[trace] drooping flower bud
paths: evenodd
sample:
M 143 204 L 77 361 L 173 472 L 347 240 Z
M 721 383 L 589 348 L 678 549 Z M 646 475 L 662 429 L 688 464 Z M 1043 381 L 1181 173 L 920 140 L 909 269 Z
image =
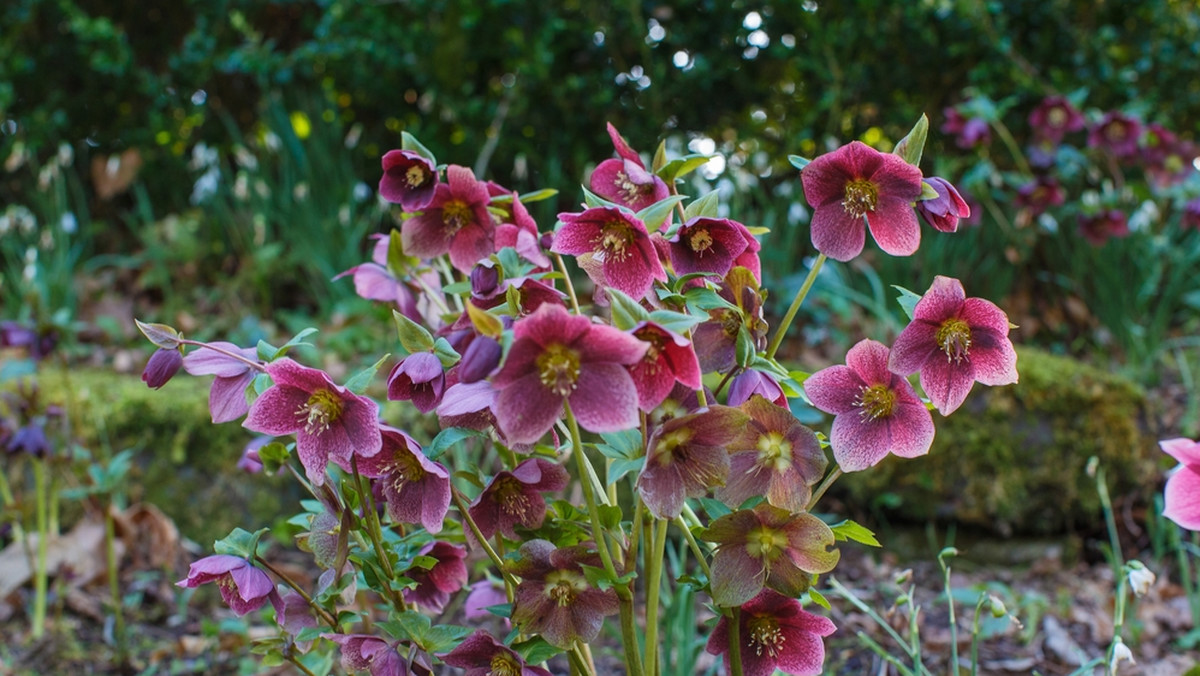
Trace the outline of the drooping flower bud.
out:
M 471 291 L 473 295 L 481 297 L 490 297 L 496 290 L 500 280 L 499 271 L 489 259 L 488 261 L 482 261 L 473 268 L 470 274 L 471 287 Z
M 459 381 L 465 383 L 474 383 L 488 376 L 499 365 L 502 353 L 502 348 L 499 342 L 489 336 L 476 336 L 469 345 L 463 354 L 458 366 Z
M 148 361 L 141 378 L 150 388 L 159 389 L 163 386 L 179 371 L 183 364 L 183 356 L 178 349 L 169 349 L 161 348 L 156 350 Z

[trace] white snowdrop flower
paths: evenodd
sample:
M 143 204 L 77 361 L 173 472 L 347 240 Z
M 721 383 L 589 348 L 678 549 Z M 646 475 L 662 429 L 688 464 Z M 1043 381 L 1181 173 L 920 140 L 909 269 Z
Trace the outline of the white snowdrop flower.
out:
M 1115 676 L 1118 672 L 1118 668 L 1121 662 L 1127 661 L 1131 664 L 1137 664 L 1130 649 L 1125 645 L 1120 637 L 1117 637 L 1112 648 L 1112 654 L 1109 666 L 1109 672 Z
M 74 234 L 78 229 L 78 222 L 76 216 L 71 212 L 64 212 L 60 218 L 60 226 L 63 232 L 67 234 Z
M 356 202 L 362 202 L 369 198 L 371 194 L 371 188 L 365 183 L 360 181 L 355 184 L 353 188 L 353 197 Z
M 65 167 L 69 166 L 73 163 L 74 155 L 73 147 L 68 143 L 63 142 L 59 146 L 57 152 L 57 159 L 60 166 Z
M 296 201 L 304 201 L 307 197 L 309 193 L 309 185 L 305 182 L 300 182 L 295 185 L 293 191 L 293 196 Z
M 1127 576 L 1130 586 L 1136 596 L 1141 597 L 1145 595 L 1156 580 L 1156 575 L 1139 561 L 1133 560 L 1127 564 L 1128 571 Z

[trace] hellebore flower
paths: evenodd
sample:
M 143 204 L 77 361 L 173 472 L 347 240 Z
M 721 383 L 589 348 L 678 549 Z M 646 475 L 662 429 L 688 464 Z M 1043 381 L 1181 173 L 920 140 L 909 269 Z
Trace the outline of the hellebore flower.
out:
M 495 248 L 497 252 L 506 247 L 511 247 L 523 258 L 543 270 L 551 268 L 552 263 L 543 250 L 542 239 L 538 231 L 537 224 L 521 201 L 518 194 L 489 182 L 489 192 L 493 197 L 511 195 L 511 205 L 505 216 L 501 217 L 495 231 Z M 505 203 L 501 202 L 493 207 L 502 210 Z
M 665 400 L 677 382 L 695 390 L 701 386 L 701 374 L 697 358 L 691 344 L 687 339 L 652 322 L 644 321 L 635 326 L 631 331 L 632 335 L 649 345 L 642 359 L 628 368 L 637 390 L 639 407 L 645 412 L 653 410 Z
M 434 410 L 440 401 L 445 387 L 445 376 L 441 362 L 432 352 L 417 352 L 405 357 L 392 368 L 388 378 L 387 398 L 393 401 L 404 400 L 411 401 L 416 408 L 423 413 L 428 413 Z
M 222 341 L 217 341 L 207 344 L 215 349 L 204 347 L 194 350 L 183 358 L 183 367 L 192 376 L 216 375 L 211 386 L 209 400 L 210 414 L 214 423 L 230 422 L 244 416 L 250 408 L 245 391 L 259 371 L 250 366 L 258 357 L 255 348 L 241 348 L 234 344 Z M 239 355 L 245 359 L 239 359 L 230 355 Z
M 660 519 L 673 519 L 680 515 L 686 498 L 703 496 L 709 489 L 724 485 L 729 472 L 730 460 L 726 447 L 743 432 L 749 417 L 739 409 L 723 406 L 714 406 L 694 413 L 666 421 L 652 433 L 647 443 L 647 455 L 644 467 L 637 480 L 636 487 L 649 511 Z
M 669 255 L 674 272 L 680 276 L 693 273 L 708 273 L 721 277 L 726 275 L 738 257 L 747 249 L 748 243 L 743 234 L 744 226 L 740 231 L 732 220 L 697 217 L 685 222 L 669 241 Z
M 991 302 L 977 298 L 966 298 L 961 281 L 938 275 L 930 288 L 914 308 L 913 319 L 897 338 L 891 349 L 888 368 L 894 373 L 904 377 L 920 370 L 920 384 L 941 415 L 948 415 L 959 407 L 976 381 L 988 385 L 1005 385 L 1017 382 L 1016 353 L 1008 336 L 1009 326 L 1007 315 Z
M 959 220 L 969 218 L 971 214 L 971 209 L 955 187 L 945 180 L 939 177 L 931 177 L 924 180 L 935 190 L 938 195 L 935 199 L 917 201 L 916 206 L 918 211 L 921 215 L 931 226 L 940 231 L 950 233 L 956 232 Z
M 523 579 L 515 589 L 512 622 L 525 633 L 537 633 L 554 646 L 567 650 L 575 640 L 589 643 L 598 635 L 605 617 L 618 611 L 619 605 L 615 589 L 599 590 L 587 581 L 582 565 L 601 567 L 600 556 L 584 544 L 559 549 L 546 540 L 531 540 L 520 547 L 520 560 L 510 565 L 510 571 Z
M 401 232 L 404 249 L 407 254 L 424 258 L 432 258 L 448 252 L 453 267 L 466 274 L 478 262 L 494 252 L 493 221 L 487 208 L 490 198 L 485 184 L 477 181 L 471 169 L 451 164 L 447 169 L 447 183 L 437 185 L 433 198 L 421 214 L 407 219 L 402 223 Z
M 405 575 L 417 583 L 416 587 L 403 590 L 404 596 L 407 601 L 421 606 L 435 613 L 439 613 L 443 610 L 451 595 L 464 587 L 468 580 L 468 571 L 465 563 L 466 551 L 463 547 L 440 541 L 427 543 L 420 551 L 418 555 L 436 558 L 436 562 L 431 568 L 410 567 Z
M 811 375 L 804 383 L 804 389 L 810 400 L 818 409 L 835 415 L 830 434 L 830 443 L 835 460 L 844 472 L 859 471 L 877 464 L 889 453 L 909 458 L 927 454 L 935 431 L 931 416 L 906 379 L 888 370 L 888 347 L 865 338 L 848 351 L 845 366 L 832 366 Z
M 715 497 L 734 509 L 751 497 L 764 495 L 769 504 L 795 512 L 805 511 L 811 492 L 811 486 L 821 479 L 828 461 L 814 432 L 800 423 L 788 409 L 776 405 L 761 396 L 753 396 L 739 407 L 750 417 L 741 434 L 728 445 L 730 456 L 730 472 L 725 486 L 717 489 Z
M 728 273 L 718 289 L 718 295 L 738 309 L 723 307 L 709 311 L 709 319 L 695 327 L 692 336 L 692 343 L 702 372 L 726 372 L 736 365 L 736 346 L 739 335 L 743 330 L 747 333 L 755 351 L 765 348 L 768 326 L 763 317 L 762 296 L 757 279 L 750 270 L 736 266 Z
M 645 225 L 634 215 L 622 209 L 611 207 L 594 207 L 579 213 L 562 213 L 557 216 L 563 225 L 556 232 L 551 252 L 574 255 L 591 254 L 600 262 L 606 284 L 637 299 L 644 297 L 651 288 L 655 280 L 666 282 L 667 276 Z
M 323 371 L 302 366 L 286 357 L 266 365 L 266 369 L 274 383 L 252 405 L 243 426 L 254 431 L 275 436 L 296 434 L 297 453 L 310 481 L 319 486 L 324 484 L 326 464 L 332 458 L 348 465 L 353 456 L 368 457 L 379 452 L 382 442 L 378 421 L 378 405 L 371 399 L 357 395 L 338 385 Z
M 1126 213 L 1118 209 L 1111 209 L 1087 216 L 1079 215 L 1079 234 L 1093 246 L 1103 246 L 1109 239 L 1127 237 L 1130 233 Z
M 1170 475 L 1165 486 L 1163 516 L 1173 521 L 1182 527 L 1191 530 L 1200 530 L 1200 444 L 1184 437 L 1160 441 L 1160 448 L 1181 463 Z
M 493 578 L 486 578 L 473 583 L 463 605 L 464 618 L 474 621 L 494 616 L 487 608 L 506 604 L 508 601 L 505 588 L 503 583 Z
M 255 567 L 247 560 L 237 556 L 227 555 L 213 555 L 201 559 L 191 564 L 186 578 L 176 583 L 179 587 L 192 588 L 210 582 L 215 582 L 223 599 L 236 614 L 241 616 L 261 608 L 273 596 L 277 596 L 272 582 L 265 572 Z
M 403 656 L 399 653 L 397 645 L 371 635 L 357 634 L 346 635 L 326 633 L 321 636 L 336 643 L 341 648 L 341 667 L 347 672 L 367 671 L 371 676 L 407 676 L 409 672 Z
M 410 212 L 420 211 L 430 204 L 434 197 L 435 189 L 439 183 L 439 178 L 434 162 L 414 151 L 408 150 L 391 150 L 383 155 L 381 159 L 383 174 L 379 183 L 379 195 L 388 201 L 401 204 L 404 210 Z
M 1112 111 L 1105 114 L 1101 120 L 1089 129 L 1088 138 L 1088 146 L 1106 149 L 1118 158 L 1132 157 L 1138 153 L 1138 144 L 1142 129 L 1141 124 L 1137 119 L 1117 111 Z
M 1189 201 L 1185 204 L 1181 221 L 1182 227 L 1200 230 L 1200 197 Z
M 484 379 L 494 371 L 499 364 L 502 356 L 502 346 L 495 338 L 485 335 L 479 335 L 474 338 L 463 353 L 456 372 L 460 382 L 468 384 L 477 382 Z
M 180 369 L 183 365 L 183 356 L 178 349 L 171 349 L 159 348 L 152 354 L 145 367 L 141 378 L 151 389 L 159 389 L 167 383 Z
M 263 463 L 259 455 L 259 450 L 272 441 L 271 437 L 259 435 L 252 440 L 243 448 L 242 455 L 236 465 L 237 468 L 249 474 L 256 474 L 262 471 L 264 467 Z
M 281 601 L 278 605 L 277 621 L 286 634 L 289 642 L 294 641 L 295 646 L 306 652 L 312 645 L 313 640 L 295 641 L 295 636 L 305 629 L 317 627 L 318 623 L 311 607 L 304 597 L 292 590 L 287 590 L 281 597 Z
M 517 653 L 496 640 L 484 630 L 477 630 L 450 652 L 442 657 L 443 661 L 450 666 L 466 669 L 464 676 L 551 676 L 550 672 L 540 667 L 528 665 Z
M 1058 145 L 1066 134 L 1082 130 L 1085 125 L 1083 115 L 1063 96 L 1051 96 L 1046 98 L 1030 113 L 1029 123 L 1037 138 Z
M 1141 159 L 1148 165 L 1162 167 L 1167 160 L 1173 150 L 1179 143 L 1177 135 L 1172 132 L 1162 125 L 1157 123 L 1150 123 L 1145 129 L 1140 150 Z
M 991 140 L 990 127 L 985 119 L 977 117 L 967 118 L 955 108 L 949 107 L 944 109 L 945 120 L 940 129 L 944 133 L 955 135 L 958 148 L 969 149 L 979 145 L 989 145 Z
M 714 602 L 723 607 L 739 606 L 759 594 L 765 586 L 789 596 L 798 596 L 808 588 L 811 575 L 831 571 L 840 559 L 840 552 L 834 548 L 835 538 L 831 529 L 818 518 L 806 512 L 793 512 L 761 502 L 752 510 L 740 510 L 714 520 L 702 535 L 703 539 L 717 544 L 711 567 L 711 589 Z
M 742 642 L 740 652 L 744 676 L 770 676 L 778 669 L 786 673 L 801 676 L 816 676 L 822 673 L 825 653 L 822 637 L 831 635 L 836 629 L 832 620 L 806 612 L 798 601 L 765 589 L 761 594 L 742 606 L 739 615 L 739 637 Z M 706 646 L 706 651 L 715 655 L 723 655 L 726 673 L 731 673 L 728 618 L 721 616 Z
M 589 180 L 590 189 L 598 196 L 629 208 L 636 212 L 668 197 L 669 189 L 665 182 L 655 174 L 647 171 L 640 157 L 627 143 L 612 124 L 608 122 L 607 130 L 620 159 L 608 159 L 601 162 L 593 172 Z
M 400 430 L 381 425 L 382 449 L 374 456 L 359 458 L 357 465 L 361 475 L 376 479 L 382 489 L 388 515 L 397 523 L 418 523 L 433 535 L 440 532 L 451 501 L 451 490 L 448 470 L 441 464 L 427 458 L 416 441 Z
M 848 261 L 862 252 L 867 226 L 881 249 L 893 256 L 906 256 L 915 252 L 920 243 L 920 229 L 912 204 L 922 193 L 920 170 L 894 155 L 881 153 L 857 140 L 833 152 L 816 158 L 803 169 L 801 176 L 805 197 L 814 210 L 811 222 L 812 242 L 820 252 L 838 261 Z
M 510 442 L 532 443 L 546 433 L 562 415 L 564 403 L 569 403 L 581 427 L 593 432 L 617 431 L 636 427 L 638 420 L 638 390 L 624 366 L 639 363 L 648 348 L 647 344 L 610 326 L 594 324 L 585 317 L 571 315 L 561 305 L 543 304 L 534 313 L 514 323 L 514 340 L 503 365 L 490 382 L 499 391 L 492 409 L 501 431 Z
M 740 406 L 751 399 L 754 395 L 758 395 L 777 406 L 787 408 L 788 403 L 781 387 L 773 377 L 759 370 L 748 368 L 735 375 L 730 381 L 726 404 L 732 406 Z
M 1059 206 L 1063 204 L 1065 199 L 1063 191 L 1056 178 L 1039 175 L 1037 178 L 1019 188 L 1015 202 L 1019 207 L 1029 209 L 1033 215 L 1039 215 L 1052 206 Z
M 541 493 L 562 490 L 566 485 L 570 476 L 562 466 L 543 458 L 535 457 L 523 461 L 511 471 L 500 471 L 469 507 L 470 514 L 484 538 L 490 538 L 498 530 L 510 539 L 519 539 L 513 527 L 519 524 L 530 529 L 537 529 L 542 525 L 546 510 L 545 501 Z

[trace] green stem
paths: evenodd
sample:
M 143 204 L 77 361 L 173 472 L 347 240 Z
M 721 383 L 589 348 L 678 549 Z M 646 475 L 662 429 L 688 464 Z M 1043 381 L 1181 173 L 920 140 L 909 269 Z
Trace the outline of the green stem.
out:
M 943 572 L 944 584 L 944 591 L 946 595 L 949 613 L 949 619 L 952 674 L 957 676 L 959 663 L 958 650 L 957 628 L 954 598 L 952 593 L 951 578 L 951 567 L 945 563 L 943 556 L 948 552 L 944 551 L 937 556 Z
M 110 599 L 114 616 L 114 637 L 116 644 L 118 656 L 118 661 L 123 662 L 125 650 L 125 625 L 120 591 L 115 542 L 115 523 L 111 504 L 105 515 L 105 547 Z
M 572 450 L 580 477 L 580 484 L 588 510 L 595 543 L 607 574 L 615 581 L 619 577 L 606 541 L 592 483 L 594 471 L 584 455 L 578 423 L 568 402 L 563 403 L 571 438 Z M 616 587 L 619 595 L 623 594 L 628 595 L 628 586 L 617 583 Z
M 34 473 L 36 498 L 35 506 L 36 514 L 36 528 L 38 535 L 37 558 L 35 568 L 35 594 L 32 624 L 32 636 L 37 641 L 44 635 L 47 604 L 47 581 L 48 577 L 47 564 L 48 541 L 49 537 L 48 529 L 47 480 L 45 463 L 44 459 L 34 459 L 32 464 Z
M 392 565 L 389 553 L 383 545 L 382 530 L 377 511 L 375 507 L 370 486 L 365 483 L 364 479 L 357 469 L 357 460 L 355 456 L 352 460 L 352 471 L 357 489 L 359 494 L 368 537 L 371 542 L 384 573 L 388 579 L 387 594 L 396 608 L 402 612 L 408 611 L 408 607 L 401 591 L 393 589 L 390 582 L 396 579 L 395 571 Z
M 569 273 L 566 267 L 565 262 L 560 254 L 554 254 L 559 268 L 563 275 L 565 285 L 574 311 L 576 315 L 581 314 L 578 299 Z
M 304 674 L 307 676 L 316 676 L 315 674 L 299 661 L 297 657 L 293 655 L 287 655 L 286 659 Z
M 772 359 L 784 338 L 801 305 L 806 297 L 826 259 L 825 253 L 818 255 L 801 287 L 798 291 L 770 343 L 766 353 L 768 359 Z
M 729 642 L 731 672 L 731 676 L 743 676 L 743 665 L 741 655 L 740 618 L 740 608 L 729 608 L 727 617 L 729 624 L 728 636 Z
M 1113 511 L 1111 499 L 1106 484 L 1106 478 L 1103 467 L 1098 467 L 1096 473 L 1097 490 L 1101 501 L 1112 552 L 1112 563 L 1115 574 L 1120 575 L 1125 564 L 1121 549 L 1118 531 Z
M 711 571 L 704 552 L 692 533 L 685 520 L 681 516 L 676 518 L 676 524 L 682 532 L 699 566 L 707 579 L 711 582 Z
M 820 499 L 830 487 L 843 473 L 841 466 L 836 466 L 826 477 L 813 493 L 806 507 L 806 511 L 811 511 L 816 505 Z
M 284 573 L 276 568 L 263 558 L 256 554 L 254 557 L 254 561 L 273 574 L 301 597 L 335 632 L 338 631 L 338 623 L 335 617 L 319 605 L 294 581 Z
M 658 620 L 660 593 L 668 520 L 656 520 L 653 536 L 653 552 L 646 564 L 648 576 L 646 595 L 646 640 L 644 662 L 647 676 L 658 676 Z
M 1027 175 L 1032 175 L 1032 170 L 1018 144 L 1003 121 L 997 118 L 991 124 L 1010 153 L 1021 172 Z
M 490 545 L 469 513 L 468 507 L 463 497 L 457 488 L 451 485 L 451 496 L 463 519 L 475 538 L 502 576 L 506 584 L 515 587 L 517 583 L 514 577 L 509 573 L 503 560 Z

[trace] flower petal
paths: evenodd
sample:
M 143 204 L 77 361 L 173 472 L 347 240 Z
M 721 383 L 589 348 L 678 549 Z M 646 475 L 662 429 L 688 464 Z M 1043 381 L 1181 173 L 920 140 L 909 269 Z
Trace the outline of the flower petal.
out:
M 844 472 L 860 471 L 876 464 L 885 457 L 891 444 L 886 419 L 872 420 L 859 416 L 855 411 L 836 416 L 831 428 L 830 443 L 835 460 Z
M 1163 515 L 1181 526 L 1190 530 L 1200 530 L 1200 473 L 1191 466 L 1185 465 L 1178 468 L 1167 481 L 1164 493 L 1164 505 Z
M 835 260 L 844 262 L 852 259 L 862 251 L 865 245 L 866 225 L 861 217 L 857 218 L 848 213 L 838 204 L 818 207 L 812 216 L 811 225 L 811 236 L 814 247 L 820 252 Z
M 511 443 L 533 443 L 553 427 L 555 421 L 563 414 L 563 397 L 543 385 L 537 372 L 532 372 L 514 381 L 498 393 L 492 407 L 501 431 Z M 636 419 L 636 394 L 634 394 L 634 416 Z
M 575 390 L 568 396 L 571 408 L 583 429 L 594 432 L 612 432 L 635 428 L 638 424 L 638 401 L 637 390 L 629 373 L 620 364 L 602 363 L 592 363 L 581 366 Z M 632 339 L 644 348 L 646 343 Z
M 855 345 L 847 352 L 846 363 L 862 380 L 866 385 L 887 384 L 892 382 L 894 376 L 888 368 L 889 351 L 887 347 L 876 341 L 865 338 Z
M 934 280 L 930 287 L 917 303 L 914 309 L 914 319 L 921 319 L 939 325 L 947 319 L 957 315 L 965 302 L 965 292 L 960 281 L 956 279 L 938 275 Z M 1004 326 L 1007 330 L 1007 321 Z
M 1182 464 L 1200 466 L 1200 443 L 1191 440 L 1186 438 L 1172 438 L 1174 439 L 1164 440 L 1159 442 L 1161 450 L 1177 460 Z
M 1010 325 L 1008 317 L 1001 309 L 991 302 L 980 298 L 967 298 L 962 304 L 961 311 L 959 315 L 974 331 L 978 328 L 986 328 L 1003 337 L 1007 337 L 1010 329 Z
M 926 363 L 920 372 L 920 383 L 930 400 L 943 416 L 950 414 L 962 404 L 975 382 L 974 370 L 969 361 L 956 362 L 948 357 L 944 359 L 936 356 Z
M 243 422 L 243 427 L 264 434 L 275 436 L 291 434 L 302 427 L 302 421 L 297 415 L 297 411 L 306 404 L 310 396 L 310 392 L 294 387 L 276 384 L 265 391 L 251 405 L 246 418 Z
M 847 413 L 857 410 L 860 393 L 865 383 L 849 366 L 837 365 L 820 370 L 812 375 L 803 382 L 804 392 L 815 407 L 827 413 L 838 415 Z
M 990 331 L 973 332 L 973 339 L 969 354 L 975 380 L 985 385 L 996 386 L 1017 383 L 1019 377 L 1016 367 L 1017 355 L 1011 343 L 1007 338 L 995 339 Z
M 912 254 L 919 248 L 921 232 L 916 213 L 908 200 L 881 200 L 877 209 L 867 213 L 866 217 L 870 231 L 880 248 L 885 252 L 894 256 L 907 256 Z
M 889 429 L 891 443 L 889 451 L 899 457 L 914 458 L 928 453 L 934 436 L 935 430 L 930 412 L 923 404 L 915 400 L 909 401 L 897 400 L 890 422 Z
M 762 561 L 749 555 L 745 545 L 739 544 L 721 548 L 713 558 L 711 566 L 711 589 L 713 601 L 719 606 L 726 607 L 739 606 L 755 597 L 763 588 L 766 577 L 766 570 Z

